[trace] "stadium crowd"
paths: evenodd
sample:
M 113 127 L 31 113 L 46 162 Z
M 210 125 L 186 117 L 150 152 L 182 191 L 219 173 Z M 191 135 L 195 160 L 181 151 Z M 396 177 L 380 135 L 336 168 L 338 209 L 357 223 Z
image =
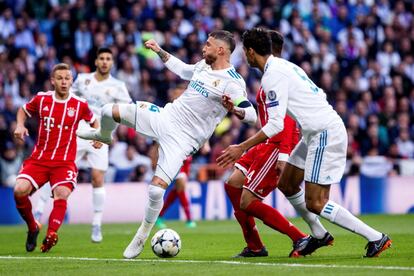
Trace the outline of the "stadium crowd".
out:
M 32 148 L 36 133 L 36 121 L 29 125 L 30 135 L 23 144 L 13 139 L 17 109 L 38 92 L 52 89 L 48 76 L 53 65 L 59 62 L 70 64 L 74 74 L 93 71 L 96 51 L 100 46 L 109 46 L 116 57 L 112 75 L 125 82 L 133 100 L 149 101 L 161 106 L 169 101 L 169 90 L 182 85 L 182 81 L 165 67 L 157 55 L 142 45 L 144 41 L 153 38 L 167 51 L 188 63 L 194 63 L 202 59 L 201 48 L 209 32 L 216 29 L 224 29 L 233 32 L 238 42 L 231 61 L 246 81 L 249 98 L 254 104 L 256 92 L 260 86 L 260 74 L 246 65 L 240 40 L 243 31 L 256 26 L 279 30 L 285 37 L 283 56 L 303 68 L 315 83 L 326 92 L 328 98 L 347 126 L 349 142 L 349 174 L 357 173 L 362 157 L 381 155 L 395 164 L 393 173 L 399 173 L 398 159 L 414 159 L 414 1 L 362 0 L 337 1 L 273 0 L 169 0 L 165 1 L 145 0 L 6 0 L 0 2 L 0 160 L 1 184 L 12 183 L 11 177 L 17 173 L 24 157 Z M 124 127 L 117 129 L 116 142 L 111 148 L 112 180 L 123 181 L 148 180 L 152 170 L 149 156 L 153 156 L 153 142 Z M 241 141 L 255 133 L 260 128 L 244 125 L 230 116 L 220 124 L 211 140 L 211 153 L 196 156 L 194 169 L 199 170 L 201 165 L 215 162 L 217 155 L 230 144 Z M 88 173 L 80 175 L 79 182 L 88 181 Z

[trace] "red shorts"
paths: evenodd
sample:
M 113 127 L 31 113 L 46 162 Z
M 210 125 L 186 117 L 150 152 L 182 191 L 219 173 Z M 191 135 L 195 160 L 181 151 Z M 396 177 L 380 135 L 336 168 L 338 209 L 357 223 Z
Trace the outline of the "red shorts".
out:
M 271 143 L 268 144 L 262 143 L 252 148 L 246 153 L 236 162 L 235 167 L 242 171 L 247 178 L 243 187 L 254 193 L 254 194 L 263 199 L 264 198 L 277 187 L 278 175 L 275 168 L 279 153 L 279 144 Z
M 180 171 L 176 177 L 176 179 L 180 178 L 184 178 L 187 179 L 190 173 L 190 171 L 192 160 L 192 156 L 191 156 L 184 160 L 183 165 L 180 170 Z
M 76 185 L 77 181 L 77 175 L 78 171 L 74 161 L 42 161 L 30 159 L 25 160 L 19 173 L 16 179 L 27 179 L 33 186 L 36 190 L 43 186 L 45 183 L 49 182 L 51 186 L 52 190 L 59 185 L 63 185 L 73 190 Z

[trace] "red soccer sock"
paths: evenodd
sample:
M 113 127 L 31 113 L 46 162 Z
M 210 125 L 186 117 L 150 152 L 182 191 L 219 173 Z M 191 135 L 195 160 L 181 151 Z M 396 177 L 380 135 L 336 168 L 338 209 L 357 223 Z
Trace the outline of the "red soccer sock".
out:
M 259 200 L 253 200 L 245 210 L 249 214 L 260 219 L 267 225 L 273 229 L 278 231 L 289 236 L 294 242 L 301 238 L 307 236 L 302 232 L 295 226 L 291 223 L 278 211 L 270 206 L 265 204 Z
M 32 207 L 31 202 L 28 195 L 19 197 L 15 195 L 14 197 L 16 204 L 17 209 L 23 219 L 26 223 L 30 232 L 34 232 L 37 228 L 37 224 L 32 213 Z
M 187 221 L 191 221 L 192 219 L 191 220 L 190 206 L 189 201 L 186 194 L 184 190 L 182 191 L 177 191 L 177 195 L 179 199 L 180 203 L 184 210 L 186 217 Z
M 165 213 L 166 211 L 172 203 L 176 200 L 177 196 L 177 192 L 175 188 L 175 187 L 172 189 L 171 189 L 167 196 L 167 198 L 165 199 L 163 207 L 161 211 L 160 212 L 159 217 L 162 217 Z
M 53 232 L 57 232 L 61 225 L 62 225 L 65 215 L 67 207 L 67 201 L 63 199 L 56 199 L 58 200 L 54 200 L 54 205 L 51 213 L 49 219 L 49 223 L 47 233 Z
M 242 210 L 240 210 L 240 200 L 242 192 L 242 189 L 231 186 L 226 183 L 225 188 L 226 192 L 229 197 L 234 209 L 234 214 L 242 229 L 243 235 L 249 249 L 254 250 L 261 250 L 264 246 L 261 240 L 255 224 L 254 218 Z

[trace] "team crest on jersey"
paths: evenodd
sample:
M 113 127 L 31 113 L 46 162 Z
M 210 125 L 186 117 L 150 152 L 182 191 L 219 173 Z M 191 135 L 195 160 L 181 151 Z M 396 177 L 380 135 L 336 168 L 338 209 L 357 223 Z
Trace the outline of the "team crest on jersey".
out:
M 268 92 L 268 98 L 270 101 L 274 101 L 277 97 L 277 95 L 275 91 L 273 90 L 272 90 Z
M 92 81 L 90 79 L 86 79 L 85 82 L 86 87 L 88 85 L 90 85 L 88 84 Z
M 69 117 L 73 117 L 75 115 L 76 111 L 77 110 L 72 107 L 70 107 L 67 109 L 67 113 Z
M 214 87 L 216 87 L 220 84 L 220 80 L 219 79 L 214 81 L 212 82 L 214 83 L 212 83 Z

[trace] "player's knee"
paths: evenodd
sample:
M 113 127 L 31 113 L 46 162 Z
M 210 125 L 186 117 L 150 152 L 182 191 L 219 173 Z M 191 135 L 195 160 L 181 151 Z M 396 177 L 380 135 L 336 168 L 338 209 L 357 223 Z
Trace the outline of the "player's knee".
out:
M 64 186 L 57 186 L 53 191 L 54 199 L 56 200 L 60 199 L 67 200 L 70 194 L 71 194 L 71 190 L 68 187 Z
M 24 183 L 20 183 L 18 182 L 14 188 L 14 195 L 18 197 L 29 195 L 31 191 L 31 186 L 27 185 Z
M 246 194 L 244 194 L 241 196 L 240 203 L 240 209 L 244 211 L 246 210 L 253 200 L 256 200 L 256 198 L 250 196 L 246 196 Z
M 326 203 L 322 200 L 316 200 L 318 199 L 313 200 L 309 198 L 306 198 L 306 208 L 313 213 L 318 214 L 320 214 L 322 210 Z
M 105 104 L 102 108 L 101 115 L 106 117 L 112 118 L 117 122 L 119 123 L 120 121 L 120 117 L 119 108 L 117 104 Z
M 161 201 L 165 193 L 165 189 L 159 186 L 154 185 L 150 184 L 152 185 L 149 185 L 148 193 L 150 201 L 157 202 Z
M 237 170 L 235 170 L 226 182 L 228 185 L 237 188 L 242 188 L 244 183 L 244 177 L 240 177 L 237 172 Z

